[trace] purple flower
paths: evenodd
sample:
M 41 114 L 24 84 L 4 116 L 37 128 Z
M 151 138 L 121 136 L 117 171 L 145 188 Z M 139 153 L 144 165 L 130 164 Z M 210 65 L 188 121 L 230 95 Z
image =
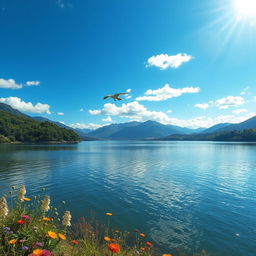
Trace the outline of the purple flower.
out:
M 10 231 L 10 227 L 3 227 L 3 230 L 6 231 Z
M 48 250 L 43 250 L 42 254 L 40 255 L 45 256 L 50 256 L 53 254 Z
M 26 251 L 30 249 L 29 248 L 28 246 L 24 246 L 23 245 L 22 250 Z
M 5 233 L 9 235 L 9 234 L 13 234 L 13 231 L 4 231 Z
M 44 245 L 44 243 L 42 242 L 38 242 L 37 241 L 36 246 L 43 247 Z

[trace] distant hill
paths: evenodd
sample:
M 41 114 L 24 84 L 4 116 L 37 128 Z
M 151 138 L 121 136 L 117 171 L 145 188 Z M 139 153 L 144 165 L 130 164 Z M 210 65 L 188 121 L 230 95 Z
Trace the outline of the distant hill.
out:
M 205 129 L 202 131 L 200 132 L 203 133 L 212 133 L 218 131 L 218 130 L 226 127 L 232 124 L 228 123 L 219 123 L 221 124 L 217 124 L 209 128 Z
M 236 124 L 231 124 L 227 126 L 217 129 L 215 132 L 233 131 L 235 130 L 237 131 L 241 131 L 247 129 L 256 129 L 256 116 L 253 117 L 243 122 Z
M 172 135 L 165 137 L 157 139 L 158 140 L 174 140 L 195 141 L 241 141 L 252 142 L 256 142 L 256 129 L 245 129 L 247 130 L 237 131 L 226 131 L 213 133 L 207 134 L 202 133 L 200 134 L 180 135 Z
M 198 131 L 196 130 L 190 129 L 172 125 L 165 125 L 158 122 L 150 120 L 142 123 L 140 122 L 132 122 L 117 124 L 113 124 L 99 128 L 87 134 L 88 136 L 103 139 L 110 139 L 117 140 L 126 139 L 130 140 L 135 139 L 148 139 L 160 137 L 165 136 L 172 134 L 185 134 L 194 133 Z
M 26 115 L 15 109 L 8 105 L 4 103 L 0 103 L 0 110 L 16 115 L 26 117 L 30 117 Z

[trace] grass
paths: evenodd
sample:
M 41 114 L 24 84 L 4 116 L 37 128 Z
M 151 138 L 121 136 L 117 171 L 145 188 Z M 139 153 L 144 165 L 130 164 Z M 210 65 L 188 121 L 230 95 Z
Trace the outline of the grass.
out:
M 113 218 L 112 213 L 105 213 L 107 220 L 106 226 L 93 221 L 88 222 L 84 217 L 76 223 L 71 225 L 71 213 L 67 210 L 62 217 L 59 216 L 58 209 L 50 205 L 50 196 L 34 196 L 30 198 L 25 198 L 26 189 L 23 184 L 17 192 L 14 186 L 10 192 L 10 198 L 7 204 L 6 195 L 0 198 L 0 255 L 3 256 L 111 256 L 115 255 L 120 256 L 155 256 L 157 255 L 170 256 L 170 253 L 162 254 L 156 250 L 152 241 L 148 241 L 145 234 L 141 233 L 137 230 L 131 233 L 127 232 L 122 232 L 110 228 L 110 219 Z M 199 254 L 190 254 L 194 256 L 198 255 L 207 256 L 204 250 Z M 186 256 L 184 252 L 178 251 L 175 255 Z M 17 199 L 13 200 L 13 193 L 17 193 Z M 9 202 L 11 207 L 7 206 Z

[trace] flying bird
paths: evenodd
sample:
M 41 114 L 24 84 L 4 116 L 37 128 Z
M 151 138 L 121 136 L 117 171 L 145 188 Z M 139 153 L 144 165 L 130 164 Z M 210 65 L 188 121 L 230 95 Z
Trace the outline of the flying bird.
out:
M 112 98 L 116 101 L 117 100 L 121 100 L 123 99 L 118 96 L 128 94 L 130 93 L 126 92 L 124 93 L 117 93 L 113 95 L 110 95 L 104 96 L 103 100 L 104 98 L 104 100 L 110 97 Z

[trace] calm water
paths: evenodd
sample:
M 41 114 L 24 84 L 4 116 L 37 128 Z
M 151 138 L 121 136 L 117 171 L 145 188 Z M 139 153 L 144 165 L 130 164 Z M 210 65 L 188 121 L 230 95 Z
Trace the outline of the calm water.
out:
M 40 146 L 36 145 L 0 145 L 0 190 L 1 194 L 10 190 L 10 186 L 25 184 L 29 195 L 35 194 L 44 187 L 54 203 L 59 204 L 64 199 L 67 203 L 65 207 L 73 212 L 74 219 L 83 216 L 95 215 L 98 220 L 105 220 L 104 212 L 113 212 L 111 219 L 114 226 L 132 231 L 136 228 L 147 234 L 148 238 L 153 240 L 167 253 L 172 252 L 171 248 L 203 248 L 218 256 L 256 256 L 256 144 L 234 143 L 188 142 L 157 142 L 123 141 L 121 142 L 84 142 L 77 145 Z

